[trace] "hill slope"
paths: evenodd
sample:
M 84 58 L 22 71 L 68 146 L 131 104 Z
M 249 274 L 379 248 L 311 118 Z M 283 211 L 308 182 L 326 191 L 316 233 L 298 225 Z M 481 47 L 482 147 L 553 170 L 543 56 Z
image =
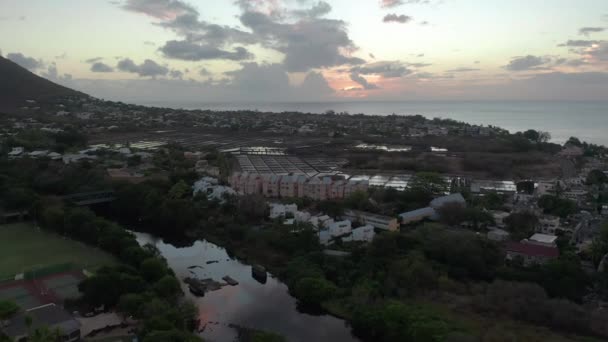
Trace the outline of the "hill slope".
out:
M 0 56 L 0 112 L 5 111 L 11 111 L 24 105 L 25 101 L 29 99 L 38 100 L 43 100 L 58 96 L 75 95 L 84 95 L 74 90 L 61 86 L 34 74 L 11 61 Z

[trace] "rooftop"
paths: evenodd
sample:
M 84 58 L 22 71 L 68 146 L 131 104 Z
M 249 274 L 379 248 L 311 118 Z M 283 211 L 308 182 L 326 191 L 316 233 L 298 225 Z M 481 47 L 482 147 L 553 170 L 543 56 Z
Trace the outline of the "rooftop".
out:
M 511 242 L 507 244 L 506 250 L 509 252 L 514 252 L 520 254 L 531 256 L 539 257 L 556 258 L 559 256 L 559 251 L 557 247 L 551 246 L 545 246 L 541 245 L 518 242 Z

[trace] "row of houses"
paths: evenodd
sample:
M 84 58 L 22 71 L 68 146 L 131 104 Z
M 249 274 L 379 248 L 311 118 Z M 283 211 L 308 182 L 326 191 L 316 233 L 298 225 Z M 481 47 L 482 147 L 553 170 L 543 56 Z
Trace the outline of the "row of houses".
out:
M 347 180 L 341 176 L 330 175 L 326 176 L 311 176 L 299 174 L 278 175 L 276 174 L 260 174 L 244 172 L 234 172 L 230 178 L 230 183 L 237 192 L 244 194 L 260 194 L 266 197 L 273 198 L 302 198 L 306 197 L 316 200 L 339 199 L 343 199 L 358 191 L 367 191 L 369 187 L 369 180 Z

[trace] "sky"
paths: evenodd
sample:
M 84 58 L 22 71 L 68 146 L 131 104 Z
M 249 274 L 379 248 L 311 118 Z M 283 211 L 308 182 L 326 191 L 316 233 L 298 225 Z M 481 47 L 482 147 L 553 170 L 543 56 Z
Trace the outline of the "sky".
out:
M 130 102 L 263 102 L 448 100 L 605 100 L 608 93 L 608 1 L 602 0 L 211 0 L 0 0 L 0 54 L 39 75 L 97 97 Z

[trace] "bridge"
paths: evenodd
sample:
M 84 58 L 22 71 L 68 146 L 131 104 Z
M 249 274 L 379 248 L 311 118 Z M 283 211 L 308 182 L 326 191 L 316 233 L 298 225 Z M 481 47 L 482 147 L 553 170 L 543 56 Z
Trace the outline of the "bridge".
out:
M 85 206 L 104 203 L 108 203 L 113 201 L 116 199 L 114 191 L 108 190 L 104 190 L 106 191 L 87 192 L 68 195 L 62 197 L 62 199 L 75 205 L 80 206 Z

